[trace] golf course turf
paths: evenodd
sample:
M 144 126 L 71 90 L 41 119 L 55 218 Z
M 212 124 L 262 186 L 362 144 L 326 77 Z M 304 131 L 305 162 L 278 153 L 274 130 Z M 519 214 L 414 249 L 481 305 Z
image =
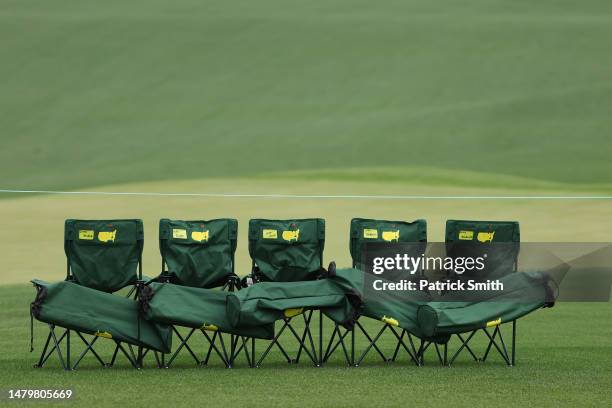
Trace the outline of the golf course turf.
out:
M 86 358 L 76 372 L 63 372 L 54 355 L 43 369 L 32 368 L 44 342 L 45 326 L 36 322 L 35 353 L 29 353 L 29 338 L 28 303 L 34 296 L 34 289 L 24 285 L 0 287 L 0 317 L 4 323 L 1 330 L 0 345 L 2 349 L 0 379 L 4 387 L 27 388 L 73 388 L 78 404 L 142 406 L 156 405 L 162 402 L 178 406 L 187 406 L 212 402 L 221 405 L 262 406 L 395 406 L 402 405 L 471 407 L 484 405 L 556 407 L 561 406 L 605 406 L 612 374 L 612 356 L 609 339 L 612 333 L 609 317 L 612 307 L 608 304 L 562 304 L 550 309 L 537 311 L 519 322 L 518 331 L 517 366 L 509 369 L 495 353 L 486 363 L 475 363 L 464 353 L 451 368 L 438 366 L 433 353 L 428 353 L 425 367 L 413 366 L 404 353 L 396 363 L 382 363 L 373 352 L 359 368 L 346 368 L 339 352 L 324 368 L 315 368 L 305 359 L 298 365 L 288 365 L 276 349 L 260 369 L 249 369 L 241 359 L 233 369 L 223 368 L 217 360 L 211 360 L 213 366 L 197 369 L 188 354 L 183 353 L 172 369 L 156 369 L 150 359 L 148 367 L 140 371 L 133 370 L 124 359 L 118 359 L 117 367 L 101 369 L 93 357 Z M 390 355 L 395 347 L 390 336 L 382 339 L 381 346 Z M 106 359 L 113 353 L 110 342 L 99 341 Z M 377 322 L 364 320 L 365 326 L 374 330 L 380 326 Z M 201 353 L 205 351 L 204 343 L 195 341 L 195 349 Z M 80 351 L 82 346 L 73 338 L 74 349 Z M 481 338 L 475 345 L 484 345 Z
M 144 275 L 155 276 L 161 271 L 157 238 L 159 218 L 193 219 L 236 218 L 240 222 L 235 271 L 242 276 L 250 271 L 246 230 L 249 218 L 323 218 L 327 221 L 324 263 L 335 260 L 340 267 L 349 265 L 349 221 L 354 217 L 406 220 L 427 219 L 429 241 L 443 241 L 446 219 L 517 220 L 521 225 L 521 239 L 528 242 L 611 242 L 612 200 L 575 198 L 612 195 L 612 75 L 612 3 L 608 1 L 402 0 L 263 0 L 259 1 L 137 0 L 3 0 L 0 5 L 0 190 L 68 190 L 144 193 L 197 193 L 326 196 L 318 198 L 207 197 L 203 196 L 0 194 L 0 261 L 0 388 L 74 388 L 76 406 L 345 407 L 610 406 L 612 377 L 612 307 L 610 303 L 564 303 L 528 315 L 518 322 L 517 365 L 509 369 L 496 354 L 487 363 L 474 363 L 466 353 L 450 368 L 439 366 L 430 351 L 424 367 L 415 367 L 404 353 L 396 363 L 382 363 L 373 352 L 359 368 L 347 368 L 338 352 L 324 368 L 313 368 L 305 358 L 299 365 L 287 365 L 275 349 L 261 369 L 247 369 L 243 360 L 229 370 L 214 359 L 209 367 L 197 368 L 185 353 L 170 370 L 154 368 L 151 359 L 144 370 L 132 370 L 122 358 L 112 369 L 101 369 L 90 355 L 73 373 L 61 370 L 55 355 L 42 370 L 33 368 L 46 337 L 45 325 L 35 321 L 35 352 L 29 353 L 29 304 L 36 296 L 29 279 L 60 280 L 65 276 L 63 230 L 65 218 L 142 218 L 145 226 Z M 99 340 L 103 357 L 111 357 L 112 342 Z M 393 338 L 384 337 L 380 347 L 392 353 Z M 380 323 L 364 319 L 365 326 L 375 331 Z M 205 343 L 196 341 L 193 347 L 201 353 Z M 418 195 L 419 199 L 379 198 Z M 75 354 L 83 349 L 74 337 Z

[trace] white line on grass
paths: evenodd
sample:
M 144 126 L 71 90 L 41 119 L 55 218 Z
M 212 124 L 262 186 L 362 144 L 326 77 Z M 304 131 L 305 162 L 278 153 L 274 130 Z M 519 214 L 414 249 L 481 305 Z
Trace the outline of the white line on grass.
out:
M 0 189 L 0 193 L 27 194 L 83 195 L 122 196 L 141 196 L 184 197 L 225 198 L 262 198 L 285 199 L 353 199 L 376 200 L 612 200 L 612 196 L 507 196 L 495 196 L 491 195 L 483 196 L 455 196 L 433 195 L 313 195 L 291 194 L 257 194 L 235 193 L 176 193 L 154 192 L 119 192 L 97 191 L 65 191 L 43 190 L 28 190 Z

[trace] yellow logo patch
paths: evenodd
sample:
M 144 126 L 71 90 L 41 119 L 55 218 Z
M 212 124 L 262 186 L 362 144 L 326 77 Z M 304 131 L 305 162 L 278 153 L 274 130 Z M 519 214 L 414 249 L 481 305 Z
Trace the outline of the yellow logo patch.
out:
M 265 239 L 277 239 L 277 230 L 271 229 L 264 229 L 262 233 L 262 237 Z
M 187 231 L 184 229 L 173 229 L 172 232 L 172 237 L 176 239 L 187 239 Z
M 293 231 L 283 231 L 282 234 L 282 238 L 286 241 L 298 241 L 299 237 L 299 235 L 300 229 Z
M 98 240 L 101 242 L 114 242 L 115 240 L 117 230 L 112 230 L 114 231 L 100 231 L 98 234 Z
M 199 242 L 208 241 L 209 239 L 209 231 L 193 231 L 192 230 L 191 235 L 192 240 Z
M 477 240 L 482 243 L 491 242 L 493 241 L 495 232 L 479 232 L 477 236 Z
M 201 329 L 209 331 L 218 331 L 218 327 L 216 325 L 210 324 L 204 324 L 201 328 Z
M 105 338 L 112 339 L 112 337 L 111 333 L 104 331 L 97 331 L 93 334 L 96 336 Z
M 284 310 L 284 316 L 287 318 L 291 318 L 298 315 L 302 314 L 304 310 L 304 308 L 292 308 Z
M 388 242 L 395 241 L 399 241 L 400 233 L 399 229 L 395 231 L 383 231 L 382 234 L 382 238 L 383 240 Z
M 93 240 L 94 238 L 94 231 L 92 230 L 79 230 L 79 235 L 78 235 L 80 240 Z
M 363 232 L 363 238 L 370 239 L 377 239 L 378 237 L 378 231 L 375 229 L 364 229 Z
M 474 232 L 472 231 L 461 230 L 463 231 L 459 231 L 458 239 L 461 240 L 473 240 L 474 234 Z
M 381 320 L 386 323 L 393 326 L 399 326 L 399 322 L 395 319 L 390 317 L 384 316 L 383 316 Z
M 490 321 L 486 323 L 486 327 L 492 327 L 497 326 L 501 324 L 501 318 L 498 318 L 498 319 L 491 321 Z

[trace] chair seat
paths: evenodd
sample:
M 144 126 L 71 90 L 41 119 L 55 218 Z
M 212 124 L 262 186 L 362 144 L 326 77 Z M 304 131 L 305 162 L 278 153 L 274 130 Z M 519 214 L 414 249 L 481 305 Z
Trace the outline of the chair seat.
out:
M 226 310 L 226 297 L 230 294 L 224 291 L 183 286 L 167 283 L 151 283 L 144 288 L 139 297 L 145 319 L 161 323 L 194 328 L 212 330 L 217 329 L 223 332 L 241 336 L 265 339 L 272 339 L 274 335 L 274 325 L 265 323 L 244 327 L 233 324 Z
M 140 337 L 139 330 L 138 303 L 131 299 L 89 288 L 67 281 L 55 283 L 49 283 L 38 280 L 31 281 L 39 289 L 36 299 L 32 304 L 32 313 L 37 320 L 69 329 L 143 347 L 166 353 L 171 351 L 171 328 L 167 325 L 140 320 Z

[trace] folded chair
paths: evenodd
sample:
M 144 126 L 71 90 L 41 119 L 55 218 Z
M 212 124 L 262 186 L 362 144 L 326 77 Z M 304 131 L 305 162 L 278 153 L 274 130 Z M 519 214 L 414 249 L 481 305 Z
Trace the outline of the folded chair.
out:
M 209 290 L 213 288 L 232 291 L 238 287 L 240 281 L 235 273 L 235 252 L 237 245 L 238 222 L 234 219 L 197 220 L 192 221 L 161 219 L 159 225 L 159 239 L 162 262 L 162 274 L 155 280 L 162 283 L 146 285 L 143 307 L 147 317 L 170 324 L 180 343 L 175 352 L 164 366 L 169 367 L 183 349 L 187 350 L 200 367 L 207 364 L 213 350 L 227 367 L 231 367 L 236 354 L 235 350 L 239 338 L 232 335 L 227 346 L 220 327 L 227 328 L 222 322 L 226 317 L 213 311 L 220 310 L 224 313 L 225 295 L 218 290 Z M 201 332 L 208 343 L 208 349 L 203 359 L 198 358 L 188 342 L 196 331 Z M 191 328 L 189 332 L 184 338 L 175 326 L 183 326 Z M 191 320 L 182 317 L 186 314 L 195 314 Z
M 170 348 L 170 328 L 164 325 L 153 324 L 139 321 L 136 301 L 129 298 L 137 286 L 142 283 L 142 273 L 143 225 L 141 220 L 76 220 L 70 219 L 65 222 L 64 248 L 67 259 L 66 281 L 52 284 L 36 280 L 31 281 L 37 290 L 36 300 L 31 304 L 31 316 L 47 324 L 49 328 L 47 339 L 36 367 L 42 367 L 55 350 L 63 368 L 70 370 L 76 368 L 87 353 L 91 352 L 102 366 L 110 366 L 114 364 L 120 350 L 133 367 L 140 369 L 145 353 L 153 349 L 157 358 L 157 352 L 168 352 Z M 109 364 L 104 362 L 93 346 L 99 338 L 108 338 L 115 342 L 115 348 Z M 73 330 L 86 347 L 75 362 L 71 365 L 71 334 Z M 125 287 L 131 287 L 127 298 L 112 294 Z M 60 344 L 65 340 L 66 348 L 66 359 L 64 360 Z M 58 337 L 55 327 L 63 328 L 64 332 Z M 83 335 L 92 335 L 88 341 Z M 132 346 L 136 346 L 138 350 L 135 354 Z M 52 340 L 52 348 L 47 351 Z M 122 344 L 127 343 L 127 349 Z
M 243 280 L 243 286 L 249 286 L 258 282 L 295 282 L 319 279 L 326 272 L 322 265 L 322 259 L 325 237 L 325 221 L 321 219 L 303 219 L 281 220 L 251 219 L 249 225 L 249 252 L 252 259 L 252 273 Z M 319 337 L 319 353 L 317 353 L 310 325 L 312 321 L 313 309 L 303 312 L 288 311 L 283 320 L 283 324 L 259 359 L 254 365 L 259 367 L 274 346 L 278 348 L 288 363 L 298 363 L 303 350 L 308 350 L 307 339 L 311 348 L 306 353 L 316 367 L 321 364 L 320 355 L 323 340 Z M 299 348 L 295 358 L 291 358 L 279 341 L 280 336 L 284 333 L 287 328 L 299 343 Z M 303 332 L 300 336 L 291 323 L 301 314 L 305 327 Z M 255 342 L 253 338 L 251 355 L 255 357 Z M 319 320 L 319 328 L 322 332 L 322 317 L 320 313 Z
M 416 324 L 416 308 L 421 304 L 430 300 L 429 296 L 422 294 L 415 294 L 414 298 L 395 299 L 391 298 L 364 298 L 363 307 L 361 313 L 365 316 L 382 322 L 381 327 L 375 335 L 369 334 L 361 322 L 357 321 L 353 330 L 347 330 L 343 332 L 336 323 L 322 360 L 327 361 L 339 346 L 345 347 L 344 342 L 346 338 L 350 333 L 350 357 L 345 361 L 350 365 L 357 366 L 361 364 L 370 351 L 374 350 L 383 361 L 395 361 L 401 349 L 405 350 L 414 362 L 418 362 L 416 358 L 417 351 L 410 333 L 405 327 L 414 328 Z M 425 249 L 427 240 L 427 225 L 425 220 L 418 220 L 411 222 L 355 218 L 351 220 L 350 231 L 350 251 L 353 262 L 353 274 L 362 275 L 372 271 L 365 254 L 365 248 L 367 244 L 374 243 L 381 245 L 388 243 L 409 243 L 414 244 L 415 256 L 420 256 Z M 388 357 L 377 344 L 385 332 L 390 332 L 397 342 L 392 356 Z M 369 343 L 356 359 L 355 336 L 360 332 Z
M 272 339 L 274 335 L 274 323 L 264 323 L 247 327 L 234 325 L 229 317 L 226 304 L 226 299 L 231 292 L 210 289 L 186 287 L 168 283 L 151 282 L 141 288 L 139 299 L 141 312 L 144 318 L 148 321 L 171 325 L 180 341 L 179 346 L 165 366 L 169 368 L 182 348 L 186 349 L 199 366 L 207 365 L 213 351 L 228 368 L 232 366 L 239 353 L 243 350 L 249 367 L 254 364 L 248 345 L 248 339 L 252 338 L 265 339 Z M 203 357 L 199 358 L 188 343 L 195 331 L 202 333 L 208 344 L 208 348 Z M 184 337 L 176 330 L 175 326 L 191 328 L 189 333 Z M 229 334 L 231 339 L 229 345 L 223 337 Z
M 340 281 L 344 278 L 340 270 L 336 276 L 335 264 L 331 263 L 328 276 L 319 280 L 294 282 L 261 282 L 236 292 L 228 294 L 227 301 L 227 312 L 232 324 L 238 327 L 256 327 L 268 324 L 272 324 L 278 320 L 286 321 L 295 316 L 318 310 L 337 324 L 348 328 L 352 328 L 358 316 L 361 305 L 361 294 Z M 318 362 L 316 349 L 313 338 L 308 334 L 308 346 L 304 344 L 304 340 L 298 333 L 291 324 L 284 324 L 283 329 L 288 328 L 291 333 L 300 343 L 301 348 L 315 364 Z M 260 360 L 264 359 L 270 348 L 268 348 Z
M 540 272 L 518 272 L 498 279 L 504 286 L 504 291 L 481 292 L 478 300 L 461 301 L 457 299 L 450 301 L 436 301 L 420 306 L 417 312 L 419 330 L 425 338 L 445 337 L 441 362 L 445 365 L 451 365 L 462 351 L 467 351 L 475 361 L 486 361 L 493 347 L 509 367 L 515 365 L 516 331 L 516 320 L 538 309 L 554 306 L 554 283 L 547 274 Z M 483 332 L 486 336 L 486 347 L 483 356 L 479 359 L 469 343 L 477 332 Z M 509 351 L 500 326 L 505 323 L 512 323 L 512 337 Z M 460 345 L 450 359 L 448 355 L 448 342 L 452 335 L 460 340 Z M 419 349 L 419 358 L 424 350 Z
M 434 332 L 453 336 L 459 340 L 459 347 L 452 356 L 448 358 L 448 341 L 444 345 L 443 365 L 451 365 L 463 351 L 468 352 L 474 361 L 486 361 L 492 348 L 496 349 L 507 365 L 513 366 L 515 362 L 517 318 L 541 307 L 552 306 L 551 292 L 543 289 L 549 288 L 549 283 L 545 275 L 531 276 L 517 272 L 518 260 L 520 248 L 520 232 L 519 223 L 514 221 L 488 221 L 448 220 L 446 224 L 446 255 L 453 258 L 479 255 L 483 253 L 483 245 L 487 250 L 486 268 L 482 275 L 475 271 L 463 274 L 460 278 L 455 275 L 454 279 L 502 279 L 506 282 L 504 293 L 498 293 L 490 300 L 483 300 L 481 293 L 478 299 L 469 299 L 465 302 L 457 301 L 456 294 L 443 293 L 438 302 L 432 303 L 419 314 L 419 320 L 423 320 L 423 316 L 435 316 L 440 326 Z M 483 355 L 479 358 L 470 343 L 479 331 L 486 335 L 486 347 Z M 511 322 L 511 344 L 509 353 L 503 336 L 502 325 Z M 505 292 L 518 285 L 520 290 L 511 295 Z M 452 317 L 450 327 L 444 327 L 444 318 Z M 530 299 L 520 298 L 520 291 Z M 446 301 L 450 296 L 454 296 L 453 301 Z

